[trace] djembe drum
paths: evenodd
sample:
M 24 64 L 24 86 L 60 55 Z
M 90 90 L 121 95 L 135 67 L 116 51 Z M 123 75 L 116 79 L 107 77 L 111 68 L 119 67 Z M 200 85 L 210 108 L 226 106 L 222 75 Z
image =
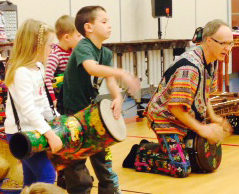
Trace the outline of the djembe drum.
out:
M 66 153 L 68 150 L 63 151 L 63 153 L 57 154 L 49 154 L 49 156 L 54 165 L 57 170 L 61 170 L 70 164 L 74 163 L 78 159 L 84 159 L 109 147 L 119 142 L 123 141 L 126 137 L 126 128 L 124 120 L 121 115 L 119 120 L 115 120 L 113 116 L 112 110 L 110 107 L 112 101 L 104 99 L 98 103 L 89 106 L 75 114 L 74 117 L 78 119 L 82 125 L 83 131 L 83 139 L 82 144 L 78 150 L 70 154 Z
M 192 170 L 192 172 L 212 172 L 218 168 L 221 162 L 222 152 L 221 145 L 220 143 L 214 144 L 210 144 L 207 139 L 204 138 L 198 135 L 194 132 L 189 131 L 186 137 L 185 136 L 186 142 L 185 144 L 188 152 Z
M 197 172 L 212 172 L 218 168 L 221 162 L 222 152 L 221 145 L 220 143 L 214 144 L 210 144 L 206 139 L 201 137 L 194 132 L 189 132 L 186 138 L 186 147 L 188 151 L 192 169 L 192 171 Z M 238 105 L 239 101 L 238 97 L 238 93 L 224 93 L 220 94 L 217 94 L 211 95 L 210 101 L 215 112 L 215 113 L 224 117 L 227 118 L 228 122 L 233 126 L 234 130 L 237 124 L 238 117 L 231 115 L 233 112 L 237 112 L 238 110 Z
M 112 101 L 105 99 L 97 103 L 91 105 L 80 111 L 76 114 L 72 116 L 63 115 L 52 120 L 49 124 L 54 131 L 61 139 L 63 143 L 63 147 L 61 151 L 54 155 L 49 154 L 52 160 L 55 165 L 59 163 L 63 164 L 67 164 L 73 160 L 78 159 L 83 159 L 94 154 L 103 150 L 104 149 L 124 140 L 126 137 L 126 127 L 122 115 L 119 120 L 115 120 L 113 116 L 112 110 L 110 107 Z M 28 157 L 37 152 L 46 150 L 50 150 L 46 139 L 42 134 L 42 136 L 36 131 L 29 132 L 19 132 L 13 135 L 9 143 L 11 152 L 15 157 L 19 159 L 23 159 Z
M 188 151 L 192 169 L 193 172 L 212 172 L 218 168 L 221 162 L 222 152 L 221 145 L 220 143 L 214 144 L 210 144 L 207 139 L 201 137 L 194 132 L 189 132 L 187 136 L 186 137 L 186 147 Z M 239 100 L 238 99 L 238 93 L 230 93 L 226 92 L 228 93 L 216 94 L 211 95 L 210 101 L 215 112 L 215 113 L 224 117 L 228 120 L 231 125 L 233 122 L 237 123 L 235 117 L 230 116 L 233 112 L 237 112 Z

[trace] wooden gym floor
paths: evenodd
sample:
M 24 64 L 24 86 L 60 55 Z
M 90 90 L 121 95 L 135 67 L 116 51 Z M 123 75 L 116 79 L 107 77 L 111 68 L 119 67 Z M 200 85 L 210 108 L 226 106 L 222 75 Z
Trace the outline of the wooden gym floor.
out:
M 137 172 L 133 169 L 122 168 L 123 161 L 129 152 L 132 146 L 139 143 L 141 139 L 148 139 L 146 140 L 157 142 L 155 135 L 152 131 L 147 128 L 146 121 L 144 118 L 142 122 L 134 122 L 127 125 L 127 138 L 123 142 L 116 144 L 111 147 L 113 158 L 113 170 L 118 174 L 120 182 L 120 187 L 124 194 L 234 194 L 239 193 L 238 175 L 239 173 L 239 135 L 233 135 L 225 140 L 222 144 L 222 161 L 220 166 L 215 172 L 208 174 L 200 174 L 192 173 L 188 178 L 174 178 L 163 175 Z M 92 194 L 97 194 L 97 187 L 98 183 L 88 159 L 87 164 L 92 176 L 94 176 L 94 187 L 92 190 Z

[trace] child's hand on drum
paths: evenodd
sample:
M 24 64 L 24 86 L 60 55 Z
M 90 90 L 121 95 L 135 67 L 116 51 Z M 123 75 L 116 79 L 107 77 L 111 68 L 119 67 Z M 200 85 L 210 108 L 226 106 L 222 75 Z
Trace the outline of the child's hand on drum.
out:
M 122 106 L 122 98 L 116 98 L 112 101 L 111 106 L 112 110 L 113 108 L 113 114 L 114 118 L 118 120 L 120 118 Z
M 44 135 L 47 139 L 49 145 L 51 149 L 52 153 L 55 153 L 59 151 L 62 147 L 62 145 L 63 145 L 61 140 L 59 136 L 57 136 L 53 130 L 50 130 L 45 133 L 44 134 Z

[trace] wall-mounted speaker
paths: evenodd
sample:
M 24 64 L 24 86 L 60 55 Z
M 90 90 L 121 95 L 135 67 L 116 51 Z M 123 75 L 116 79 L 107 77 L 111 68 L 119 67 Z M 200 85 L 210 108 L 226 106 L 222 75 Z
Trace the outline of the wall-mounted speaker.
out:
M 154 18 L 165 17 L 172 17 L 172 0 L 151 0 L 152 10 L 152 15 Z

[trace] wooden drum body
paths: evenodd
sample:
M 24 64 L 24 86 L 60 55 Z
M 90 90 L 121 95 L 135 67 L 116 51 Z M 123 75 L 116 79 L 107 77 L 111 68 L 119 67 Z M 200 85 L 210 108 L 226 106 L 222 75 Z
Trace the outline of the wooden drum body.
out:
M 186 139 L 186 146 L 189 156 L 192 169 L 192 172 L 212 172 L 218 168 L 221 162 L 222 152 L 221 145 L 220 143 L 216 144 L 209 144 L 208 140 L 198 135 L 194 132 L 189 132 L 187 136 L 185 137 Z

